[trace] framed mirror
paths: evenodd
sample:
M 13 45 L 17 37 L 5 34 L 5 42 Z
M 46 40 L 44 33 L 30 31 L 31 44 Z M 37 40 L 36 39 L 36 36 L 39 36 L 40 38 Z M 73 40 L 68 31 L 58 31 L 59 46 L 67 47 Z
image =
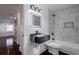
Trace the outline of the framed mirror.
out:
M 36 12 L 32 12 L 34 11 L 30 12 L 30 17 L 31 23 L 31 27 L 36 28 L 41 28 L 41 14 Z

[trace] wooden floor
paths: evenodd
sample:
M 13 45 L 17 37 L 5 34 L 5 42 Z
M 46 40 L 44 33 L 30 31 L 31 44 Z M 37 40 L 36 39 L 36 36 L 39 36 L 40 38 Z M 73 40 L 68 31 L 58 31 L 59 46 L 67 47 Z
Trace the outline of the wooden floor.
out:
M 0 36 L 0 55 L 21 55 L 21 52 L 19 50 L 19 45 L 13 40 L 15 39 L 14 36 L 10 35 L 11 36 Z M 13 44 L 9 46 L 6 45 L 6 40 L 11 40 L 6 38 L 12 38 L 13 42 Z
M 0 55 L 21 55 L 21 52 L 19 50 L 19 45 L 14 45 L 12 46 L 8 48 L 9 47 L 4 48 L 0 48 Z

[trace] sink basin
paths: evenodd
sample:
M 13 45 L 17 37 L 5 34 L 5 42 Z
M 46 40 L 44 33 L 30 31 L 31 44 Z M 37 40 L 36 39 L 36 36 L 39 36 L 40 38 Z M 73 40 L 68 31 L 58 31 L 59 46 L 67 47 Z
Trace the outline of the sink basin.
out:
M 44 35 L 35 35 L 35 37 L 42 37 L 46 35 Z
M 36 43 L 42 43 L 50 39 L 50 36 L 49 35 L 45 35 L 42 34 L 38 35 L 30 35 L 31 42 L 32 41 Z

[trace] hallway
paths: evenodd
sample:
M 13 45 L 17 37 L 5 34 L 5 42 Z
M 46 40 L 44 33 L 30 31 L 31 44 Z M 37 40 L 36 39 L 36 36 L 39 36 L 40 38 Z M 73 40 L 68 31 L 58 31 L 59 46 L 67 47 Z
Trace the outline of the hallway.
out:
M 21 6 L 16 4 L 15 5 L 11 4 L 12 5 L 6 4 L 5 5 L 3 4 L 4 5 L 0 4 L 0 55 L 21 55 L 21 52 L 19 50 L 19 46 L 20 46 L 18 42 L 20 38 L 19 39 L 20 33 L 19 35 L 20 27 L 20 23 L 19 25 L 20 21 L 20 13 L 19 15 L 21 8 L 20 10 Z
M 4 47 L 0 48 L 0 55 L 22 55 L 20 51 L 19 50 L 19 44 L 18 46 L 15 42 L 14 44 L 8 47 Z

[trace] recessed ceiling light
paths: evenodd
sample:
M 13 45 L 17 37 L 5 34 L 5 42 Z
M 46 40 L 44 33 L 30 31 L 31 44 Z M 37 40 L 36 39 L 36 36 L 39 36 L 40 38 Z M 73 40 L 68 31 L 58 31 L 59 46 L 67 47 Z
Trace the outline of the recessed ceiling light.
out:
M 18 18 L 14 17 L 15 20 Z

